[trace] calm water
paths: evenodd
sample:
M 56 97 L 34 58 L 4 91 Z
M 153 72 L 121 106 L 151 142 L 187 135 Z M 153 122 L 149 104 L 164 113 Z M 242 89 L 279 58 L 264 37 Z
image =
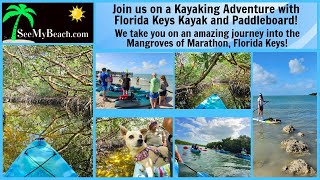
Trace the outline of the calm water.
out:
M 317 171 L 316 153 L 317 123 L 317 96 L 273 96 L 269 97 L 267 96 L 263 99 L 270 102 L 264 106 L 264 118 L 271 117 L 281 119 L 283 123 L 274 125 L 265 124 L 254 121 L 254 176 L 287 176 L 280 171 L 284 165 L 294 159 L 301 158 L 303 159 Z M 280 142 L 291 137 L 293 137 L 306 143 L 309 147 L 311 155 L 297 156 L 287 154 L 284 149 L 280 148 Z M 283 127 L 290 124 L 293 125 L 296 130 L 293 134 L 287 134 L 281 131 Z M 256 109 L 257 105 L 257 97 L 254 97 L 253 109 Z M 295 134 L 302 131 L 306 137 L 299 137 Z M 254 111 L 254 118 L 258 112 Z
M 190 152 L 190 149 L 183 149 L 183 145 L 178 145 L 178 149 L 181 156 L 185 164 L 189 165 L 192 168 L 200 172 L 205 172 L 211 176 L 218 177 L 246 177 L 250 176 L 250 161 L 234 157 L 230 155 L 218 153 L 213 150 L 209 149 L 200 153 L 200 155 L 195 154 Z M 179 177 L 195 177 L 197 173 L 195 173 L 188 168 L 182 164 L 179 164 Z

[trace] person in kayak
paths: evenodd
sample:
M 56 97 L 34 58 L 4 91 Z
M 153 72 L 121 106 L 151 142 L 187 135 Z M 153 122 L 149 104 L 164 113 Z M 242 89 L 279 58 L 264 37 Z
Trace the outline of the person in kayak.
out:
M 260 92 L 258 99 L 257 98 L 258 104 L 257 102 L 258 106 L 258 117 L 261 117 L 262 119 L 263 115 L 263 108 L 264 102 L 267 102 L 265 101 L 264 100 L 263 96 Z
M 159 92 L 158 94 L 160 87 L 160 81 L 157 77 L 156 73 L 152 73 L 152 79 L 150 81 L 150 95 L 149 93 L 150 102 L 152 109 L 155 109 L 156 107 L 157 101 L 158 96 L 159 98 Z
M 243 155 L 247 155 L 247 150 L 244 148 L 242 148 L 241 154 Z
M 109 91 L 110 86 L 109 85 L 109 76 L 106 72 L 106 68 L 102 68 L 102 72 L 100 74 L 100 78 L 103 91 L 102 93 L 103 95 L 103 99 L 104 101 L 108 101 L 110 102 L 110 100 L 108 100 L 106 96 L 106 92 Z
M 140 78 L 138 76 L 136 79 L 136 84 L 139 85 Z
M 166 99 L 167 90 L 168 84 L 165 76 L 163 74 L 160 78 L 160 83 L 161 81 L 160 85 L 159 94 L 159 107 L 162 103 L 162 100 L 164 105 L 166 105 L 167 104 Z
M 145 142 L 150 146 L 166 146 L 166 135 L 164 131 L 162 130 L 161 130 L 160 126 L 159 126 L 157 121 L 151 121 L 148 128 L 148 131 L 145 137 Z
M 131 81 L 130 83 L 131 80 L 128 76 L 130 75 L 126 74 L 124 79 L 123 80 L 122 86 L 123 90 L 123 95 L 127 94 L 125 95 L 127 95 L 131 85 Z
M 197 144 L 192 144 L 192 149 L 198 150 L 199 149 Z

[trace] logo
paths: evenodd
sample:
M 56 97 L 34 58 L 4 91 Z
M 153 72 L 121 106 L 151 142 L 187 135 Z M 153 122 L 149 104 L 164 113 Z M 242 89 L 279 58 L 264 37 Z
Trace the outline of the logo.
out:
M 12 32 L 11 38 L 12 40 L 16 40 L 16 35 L 18 24 L 20 20 L 21 16 L 27 18 L 30 23 L 30 24 L 32 28 L 34 24 L 34 20 L 32 16 L 32 15 L 36 15 L 36 13 L 33 9 L 29 8 L 24 4 L 19 4 L 19 6 L 13 5 L 11 5 L 5 10 L 10 11 L 6 13 L 3 18 L 3 23 L 9 19 L 10 18 L 16 17 L 16 19 Z
M 68 16 L 72 17 L 72 20 L 76 20 L 78 23 L 78 20 L 81 21 L 81 18 L 84 17 L 86 17 L 82 15 L 86 12 L 84 11 L 82 11 L 82 7 L 79 9 L 77 5 L 75 9 L 74 7 L 73 10 L 70 10 L 71 14 L 71 15 Z
M 93 3 L 20 3 L 16 4 L 2 3 L 2 12 L 3 16 L 2 23 L 3 23 L 2 30 L 3 35 L 2 39 L 4 43 L 33 43 L 31 42 L 40 43 L 93 43 Z

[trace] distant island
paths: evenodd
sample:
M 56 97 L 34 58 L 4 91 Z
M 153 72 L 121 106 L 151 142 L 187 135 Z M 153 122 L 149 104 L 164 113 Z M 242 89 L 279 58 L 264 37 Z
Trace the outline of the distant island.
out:
M 188 145 L 196 144 L 197 143 L 193 143 L 181 140 L 176 139 L 175 142 L 175 144 Z M 199 145 L 197 146 L 201 146 L 205 147 L 206 145 L 197 144 Z
M 317 93 L 310 93 L 312 94 L 308 94 L 311 96 L 317 96 Z

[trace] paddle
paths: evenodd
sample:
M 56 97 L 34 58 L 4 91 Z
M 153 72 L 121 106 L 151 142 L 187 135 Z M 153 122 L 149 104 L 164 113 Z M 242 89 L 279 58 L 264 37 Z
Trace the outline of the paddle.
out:
M 191 170 L 195 172 L 196 174 L 197 172 L 197 176 L 200 177 L 211 177 L 211 176 L 203 172 L 199 172 L 195 170 L 186 164 L 182 162 L 182 164 L 189 168 Z M 179 161 L 176 157 L 175 159 L 178 161 Z
M 264 101 L 263 105 L 267 104 L 269 101 Z M 257 108 L 252 112 L 254 112 L 259 109 Z

